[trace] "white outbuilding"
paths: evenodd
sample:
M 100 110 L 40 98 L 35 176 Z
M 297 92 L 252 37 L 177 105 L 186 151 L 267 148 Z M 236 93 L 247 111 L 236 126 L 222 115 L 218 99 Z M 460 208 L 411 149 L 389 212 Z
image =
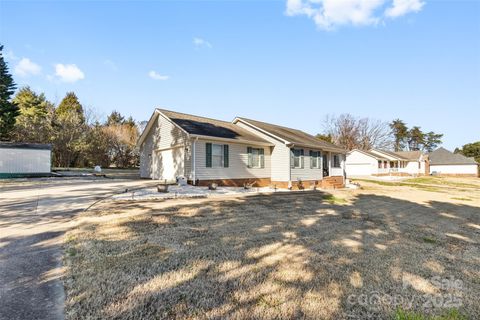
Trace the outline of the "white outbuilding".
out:
M 47 144 L 25 143 L 16 143 L 0 142 L 0 178 L 12 178 L 19 177 L 40 176 L 49 175 L 51 172 L 51 145 Z
M 471 157 L 466 157 L 460 154 L 453 153 L 448 150 L 441 147 L 428 154 L 430 165 L 430 173 L 433 175 L 456 176 L 479 176 L 479 164 Z

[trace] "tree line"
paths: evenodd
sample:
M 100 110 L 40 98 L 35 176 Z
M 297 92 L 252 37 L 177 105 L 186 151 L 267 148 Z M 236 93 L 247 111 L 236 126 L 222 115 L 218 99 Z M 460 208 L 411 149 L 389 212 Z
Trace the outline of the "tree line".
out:
M 437 148 L 442 142 L 443 134 L 439 134 L 432 131 L 425 132 L 418 126 L 408 127 L 404 121 L 396 119 L 389 123 L 384 121 L 368 118 L 364 118 L 356 117 L 350 114 L 342 114 L 338 116 L 327 116 L 323 122 L 323 133 L 317 135 L 318 138 L 338 145 L 348 150 L 356 149 L 367 150 L 374 148 L 398 151 L 415 151 L 420 150 L 426 152 L 430 152 Z
M 99 165 L 103 167 L 108 167 L 113 165 L 117 167 L 131 167 L 138 166 L 139 158 L 135 145 L 139 135 L 139 125 L 130 117 L 126 118 L 117 111 L 113 111 L 104 122 L 98 121 L 98 116 L 91 110 L 85 110 L 74 92 L 68 92 L 57 106 L 46 99 L 45 94 L 34 92 L 29 86 L 20 88 L 14 96 L 17 87 L 11 75 L 10 75 L 2 54 L 3 46 L 0 46 L 0 141 L 39 143 L 52 144 L 52 159 L 54 167 L 82 167 Z

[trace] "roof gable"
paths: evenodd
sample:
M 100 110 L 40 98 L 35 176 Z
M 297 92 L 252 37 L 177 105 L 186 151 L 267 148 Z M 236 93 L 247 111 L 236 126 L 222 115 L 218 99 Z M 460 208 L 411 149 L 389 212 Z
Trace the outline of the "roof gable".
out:
M 337 152 L 343 153 L 347 152 L 344 149 L 333 144 L 319 139 L 311 135 L 300 130 L 286 127 L 250 119 L 241 117 L 237 117 L 233 122 L 241 121 L 264 131 L 275 137 L 279 140 L 287 144 L 293 144 L 295 145 L 321 149 Z
M 473 157 L 466 157 L 460 154 L 455 154 L 444 148 L 440 147 L 434 151 L 429 154 L 430 163 L 433 165 L 452 164 L 477 164 Z
M 157 109 L 159 113 L 168 118 L 169 120 L 188 134 L 195 136 L 202 136 L 216 138 L 228 139 L 240 141 L 245 141 L 263 143 L 269 143 L 257 135 L 256 135 L 242 128 L 235 125 L 230 122 L 193 115 L 162 109 Z

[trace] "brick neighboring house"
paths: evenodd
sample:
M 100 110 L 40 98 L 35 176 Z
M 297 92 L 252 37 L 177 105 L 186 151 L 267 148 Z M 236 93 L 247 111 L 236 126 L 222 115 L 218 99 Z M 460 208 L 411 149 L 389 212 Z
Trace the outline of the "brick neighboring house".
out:
M 197 116 L 156 108 L 137 144 L 140 150 L 140 167 L 141 177 L 162 180 L 173 181 L 182 176 L 195 185 L 206 185 L 213 182 L 229 186 L 242 186 L 246 183 L 251 183 L 255 186 L 275 186 L 279 188 L 296 187 L 300 180 L 305 187 L 316 185 L 320 187 L 340 187 L 344 185 L 344 166 L 346 150 L 327 142 L 318 139 L 302 131 L 259 121 L 238 117 L 231 122 Z

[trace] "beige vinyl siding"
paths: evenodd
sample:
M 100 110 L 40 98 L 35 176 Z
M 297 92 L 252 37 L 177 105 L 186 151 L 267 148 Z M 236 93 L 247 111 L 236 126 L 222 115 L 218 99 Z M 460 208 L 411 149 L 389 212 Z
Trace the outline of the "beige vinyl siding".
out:
M 195 154 L 195 163 L 196 179 L 202 180 L 221 179 L 234 179 L 257 178 L 270 178 L 271 162 L 270 147 L 257 146 L 253 144 L 245 144 L 231 143 L 223 141 L 207 140 L 200 139 L 196 141 Z M 229 144 L 229 167 L 206 167 L 206 143 L 208 142 L 214 144 Z M 247 147 L 257 148 L 264 148 L 265 164 L 264 168 L 248 168 L 248 158 Z
M 241 122 L 238 122 L 235 124 L 257 135 L 271 143 L 275 145 L 269 148 L 271 155 L 271 171 L 270 173 L 272 181 L 289 181 L 290 177 L 290 151 L 288 147 L 286 147 L 285 143 L 265 134 L 250 126 Z
M 156 120 L 140 148 L 140 171 L 141 177 L 158 179 L 166 169 L 170 172 L 171 166 L 179 167 L 179 163 L 171 163 L 172 161 L 165 163 L 159 159 L 162 150 L 163 151 L 174 148 L 175 158 L 174 162 L 183 161 L 186 138 L 186 134 L 179 128 L 166 119 L 162 115 L 158 115 Z M 181 169 L 181 174 L 185 174 L 183 169 Z M 166 168 L 162 168 L 162 166 L 169 166 Z M 183 163 L 181 168 L 184 168 Z
M 322 165 L 322 157 L 319 158 L 320 164 L 320 168 L 310 168 L 310 150 L 315 151 L 321 151 L 317 150 L 307 149 L 303 148 L 304 152 L 304 168 L 291 168 L 291 180 L 294 181 L 300 180 L 304 181 L 311 180 L 322 180 L 323 177 L 321 165 Z M 301 148 L 293 148 L 296 149 L 303 149 Z

